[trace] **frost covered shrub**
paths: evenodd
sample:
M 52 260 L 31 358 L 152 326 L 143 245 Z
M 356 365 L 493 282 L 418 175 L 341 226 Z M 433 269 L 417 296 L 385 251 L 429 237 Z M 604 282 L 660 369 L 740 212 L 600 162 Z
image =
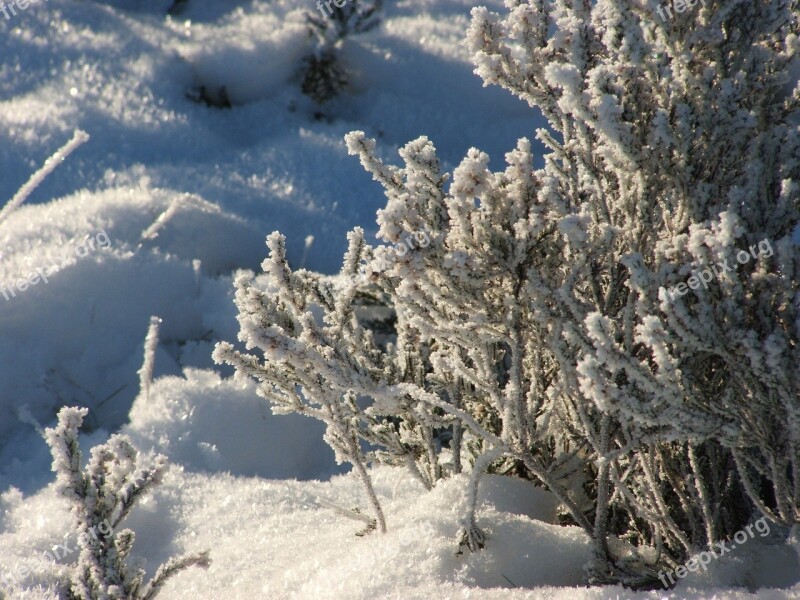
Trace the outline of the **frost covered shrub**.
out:
M 317 102 L 322 104 L 332 99 L 345 89 L 348 83 L 348 77 L 345 69 L 340 60 L 339 54 L 343 41 L 350 35 L 364 33 L 376 27 L 381 23 L 378 14 L 382 6 L 382 0 L 347 0 L 340 6 L 330 0 L 318 0 L 316 5 L 322 16 L 305 15 L 312 36 L 316 38 L 317 45 L 315 51 L 305 59 L 306 63 L 301 90 Z
M 236 303 L 239 309 L 240 338 L 249 349 L 258 348 L 264 356 L 239 352 L 229 343 L 218 344 L 213 359 L 235 366 L 239 375 L 251 377 L 259 382 L 258 393 L 270 401 L 275 412 L 295 412 L 319 419 L 327 425 L 325 440 L 335 450 L 337 462 L 350 461 L 363 483 L 375 516 L 373 526 L 385 532 L 385 519 L 365 466 L 367 462 L 375 460 L 388 464 L 405 465 L 426 488 L 431 488 L 442 475 L 434 432 L 441 419 L 431 414 L 420 398 L 405 389 L 418 390 L 411 382 L 424 380 L 424 348 L 415 347 L 414 340 L 399 339 L 402 349 L 399 353 L 380 347 L 371 332 L 361 325 L 355 315 L 360 261 L 367 250 L 361 229 L 349 233 L 350 249 L 345 257 L 340 288 L 316 274 L 303 270 L 292 272 L 286 260 L 284 237 L 276 232 L 269 236 L 270 257 L 262 264 L 276 289 L 266 292 L 253 285 L 250 276 L 243 274 L 236 279 Z M 378 400 L 373 404 L 365 407 L 364 397 Z M 391 419 L 400 412 L 405 416 L 401 422 Z M 366 452 L 361 442 L 370 446 Z
M 331 47 L 326 49 L 317 51 L 306 58 L 306 68 L 301 87 L 302 92 L 310 97 L 320 105 L 338 96 L 346 87 L 348 82 L 347 74 L 339 59 L 337 51 Z
M 564 243 L 562 273 L 546 274 L 531 298 L 541 326 L 550 330 L 548 345 L 556 354 L 558 371 L 551 394 L 568 430 L 587 441 L 597 462 L 594 540 L 601 542 L 608 527 L 665 550 L 668 561 L 727 537 L 748 520 L 754 508 L 776 522 L 791 526 L 800 520 L 800 310 L 798 249 L 791 239 L 800 206 L 800 135 L 792 120 L 800 108 L 800 87 L 786 77 L 798 68 L 798 2 L 715 2 L 666 24 L 652 18 L 653 3 L 606 2 L 510 2 L 505 19 L 476 8 L 468 39 L 484 82 L 502 85 L 541 110 L 555 132 L 537 132 L 549 150 L 538 196 L 552 208 Z M 776 249 L 723 272 L 706 287 L 690 280 L 691 293 L 671 300 L 665 291 L 710 264 L 729 263 L 764 239 Z M 607 549 L 600 547 L 595 577 L 602 578 Z
M 452 461 L 459 464 L 462 452 L 474 462 L 461 545 L 476 551 L 486 539 L 475 523 L 476 488 L 481 475 L 500 460 L 511 461 L 504 470 L 513 469 L 546 485 L 561 501 L 572 521 L 592 535 L 594 528 L 582 494 L 573 493 L 566 472 L 575 455 L 585 455 L 589 444 L 552 423 L 559 416 L 552 393 L 559 362 L 549 346 L 548 326 L 536 313 L 532 298 L 546 286 L 541 274 L 561 272 L 564 243 L 558 231 L 558 211 L 538 195 L 543 177 L 535 171 L 529 141 L 521 139 L 516 150 L 506 155 L 507 170 L 495 174 L 488 170 L 489 156 L 473 149 L 453 173 L 448 192 L 444 190 L 448 176 L 441 173 L 433 145 L 423 137 L 400 150 L 406 168 L 400 169 L 383 164 L 374 156 L 374 142 L 357 131 L 347 137 L 348 148 L 386 189 L 388 204 L 379 214 L 379 236 L 391 242 L 406 230 L 426 230 L 433 243 L 424 252 L 412 253 L 372 279 L 388 294 L 397 313 L 398 345 L 406 338 L 416 347 L 423 343 L 428 365 L 417 391 L 432 415 L 442 412 L 453 425 Z M 379 262 L 384 249 L 374 251 L 371 262 Z
M 120 524 L 140 497 L 160 481 L 167 466 L 165 457 L 157 456 L 152 467 L 138 466 L 138 454 L 125 436 L 113 435 L 107 443 L 94 447 L 87 467 L 81 471 L 81 453 L 79 449 L 78 431 L 88 410 L 65 407 L 59 413 L 57 426 L 46 430 L 46 438 L 53 456 L 53 469 L 57 475 L 57 491 L 68 499 L 76 523 L 79 554 L 78 562 L 74 566 L 67 596 L 72 599 L 87 600 L 123 599 L 128 600 L 148 600 L 156 597 L 168 579 L 189 566 L 209 567 L 210 561 L 208 551 L 171 559 L 159 567 L 153 578 L 144 584 L 144 569 L 133 569 L 127 564 L 134 540 L 134 532 L 129 529 L 119 529 Z M 94 531 L 108 531 L 108 535 L 98 536 Z
M 348 147 L 386 191 L 387 207 L 378 213 L 379 235 L 389 245 L 409 231 L 423 232 L 432 242 L 384 265 L 387 246 L 371 248 L 353 231 L 338 287 L 312 274 L 287 269 L 281 237 L 273 234 L 265 267 L 278 294 L 257 291 L 246 277 L 237 281 L 242 341 L 263 351 L 263 358 L 221 346 L 215 356 L 260 381 L 263 395 L 285 409 L 326 418 L 331 432 L 350 431 L 352 457 L 410 466 L 428 485 L 467 466 L 471 473 L 461 546 L 475 551 L 487 542 L 475 519 L 476 487 L 485 470 L 514 473 L 544 484 L 562 500 L 565 521 L 580 525 L 594 541 L 595 557 L 586 570 L 590 582 L 620 581 L 632 586 L 658 585 L 656 571 L 679 566 L 689 555 L 727 539 L 760 514 L 785 527 L 800 523 L 800 255 L 790 236 L 800 222 L 800 135 L 793 121 L 800 111 L 800 89 L 786 78 L 799 67 L 797 2 L 715 2 L 666 23 L 653 18 L 655 2 L 511 0 L 505 18 L 476 8 L 468 40 L 484 82 L 500 84 L 541 110 L 551 126 L 536 133 L 548 150 L 543 168 L 535 171 L 529 141 L 521 139 L 501 173 L 488 170 L 489 157 L 474 148 L 451 175 L 442 173 L 433 145 L 423 136 L 402 148 L 403 169 L 383 164 L 375 155 L 375 143 L 357 131 L 346 137 Z M 396 311 L 395 337 L 380 345 L 357 318 L 359 290 L 352 276 L 362 260 L 370 274 L 368 289 Z M 739 251 L 751 256 L 702 285 L 689 276 L 715 265 L 731 265 Z M 690 292 L 676 297 L 666 292 L 686 279 Z M 773 252 L 750 251 L 767 239 Z M 362 457 L 356 439 L 372 445 Z

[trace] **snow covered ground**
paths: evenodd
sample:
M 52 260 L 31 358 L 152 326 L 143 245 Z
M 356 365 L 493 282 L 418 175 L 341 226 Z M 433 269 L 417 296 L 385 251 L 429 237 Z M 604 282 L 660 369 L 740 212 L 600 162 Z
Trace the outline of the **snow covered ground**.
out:
M 491 154 L 495 168 L 520 136 L 530 136 L 543 122 L 534 111 L 498 88 L 482 88 L 462 43 L 472 1 L 410 0 L 388 3 L 381 28 L 348 41 L 343 55 L 355 78 L 352 92 L 326 106 L 323 116 L 299 90 L 298 67 L 312 45 L 301 13 L 316 10 L 310 1 L 190 0 L 182 15 L 165 17 L 171 2 L 47 0 L 0 22 L 0 204 L 11 198 L 32 173 L 79 128 L 91 136 L 0 227 L 0 286 L 16 292 L 0 299 L 0 585 L 13 598 L 49 598 L 64 569 L 41 558 L 55 544 L 74 544 L 66 508 L 51 487 L 50 455 L 38 429 L 52 424 L 60 406 L 89 406 L 85 451 L 121 427 L 141 450 L 164 452 L 175 466 L 164 483 L 127 521 L 137 534 L 135 553 L 151 569 L 175 553 L 210 548 L 214 562 L 208 571 L 190 570 L 171 581 L 162 597 L 263 598 L 800 598 L 800 587 L 751 593 L 730 586 L 789 585 L 797 581 L 796 557 L 758 541 L 712 566 L 707 577 L 687 577 L 674 591 L 632 594 L 620 588 L 583 588 L 580 566 L 588 559 L 589 543 L 578 529 L 555 526 L 554 499 L 522 481 L 487 479 L 481 520 L 492 537 L 481 555 L 455 556 L 455 539 L 465 480 L 455 477 L 422 496 L 403 472 L 375 469 L 376 491 L 384 501 L 390 530 L 387 536 L 355 537 L 360 525 L 330 507 L 365 507 L 360 486 L 334 460 L 317 423 L 294 416 L 273 416 L 251 386 L 228 379 L 231 371 L 214 366 L 209 356 L 216 340 L 237 338 L 232 279 L 237 268 L 257 270 L 266 253 L 264 237 L 274 229 L 286 233 L 291 263 L 329 274 L 338 271 L 347 231 L 358 225 L 375 234 L 375 211 L 385 203 L 381 189 L 346 151 L 342 135 L 357 128 L 378 139 L 387 158 L 396 163 L 396 148 L 423 133 L 433 141 L 449 170 L 474 145 Z M 139 391 L 142 345 L 151 314 L 163 319 L 150 399 Z M 189 99 L 199 88 L 226 89 L 234 107 L 220 111 Z M 57 264 L 47 280 L 20 290 L 14 282 Z

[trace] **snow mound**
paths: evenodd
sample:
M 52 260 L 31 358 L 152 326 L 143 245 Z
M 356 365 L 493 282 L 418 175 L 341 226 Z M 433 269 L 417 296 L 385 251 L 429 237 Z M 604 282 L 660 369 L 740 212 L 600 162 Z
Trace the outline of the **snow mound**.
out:
M 144 181 L 139 186 L 94 192 L 84 191 L 46 205 L 23 206 L 10 216 L 0 229 L 0 379 L 6 383 L 0 391 L 0 456 L 4 478 L 19 486 L 34 485 L 25 474 L 37 472 L 33 464 L 43 466 L 45 475 L 49 461 L 32 425 L 51 423 L 61 405 L 90 407 L 88 428 L 112 430 L 125 422 L 138 389 L 137 371 L 142 361 L 142 345 L 151 314 L 163 318 L 156 374 L 180 374 L 182 366 L 210 367 L 211 340 L 222 333 L 235 336 L 236 324 L 229 278 L 222 276 L 237 266 L 257 266 L 265 250 L 262 236 L 245 221 L 198 197 L 151 187 Z
M 264 480 L 221 473 L 193 473 L 173 465 L 161 485 L 135 507 L 124 524 L 136 532 L 133 559 L 141 561 L 148 574 L 171 555 L 210 549 L 213 562 L 209 570 L 189 570 L 170 581 L 159 598 L 166 600 L 193 599 L 199 597 L 236 598 L 372 600 L 376 598 L 456 598 L 554 600 L 798 600 L 800 585 L 788 590 L 761 590 L 756 594 L 726 587 L 729 581 L 711 590 L 703 582 L 684 579 L 674 591 L 633 592 L 619 587 L 585 587 L 581 567 L 592 555 L 588 538 L 578 527 L 563 527 L 525 516 L 525 512 L 551 516 L 555 500 L 530 484 L 499 476 L 487 476 L 480 488 L 478 522 L 488 535 L 486 547 L 478 553 L 457 555 L 457 536 L 467 477 L 459 476 L 444 481 L 427 494 L 405 470 L 385 467 L 369 469 L 387 515 L 388 533 L 356 536 L 364 524 L 345 518 L 330 506 L 367 509 L 360 482 L 351 474 L 336 475 L 329 481 Z M 55 544 L 75 546 L 65 502 L 51 485 L 25 500 L 14 488 L 0 496 L 0 588 L 15 598 L 56 598 L 55 589 L 68 573 L 65 565 L 75 560 L 76 552 L 53 564 L 42 557 Z M 151 390 L 151 408 L 146 410 L 137 398 L 130 436 L 155 423 L 169 395 L 175 407 L 181 389 L 212 401 L 215 394 L 236 406 L 246 403 L 247 390 L 216 379 L 207 373 L 188 373 L 188 381 L 181 384 L 174 378 L 162 378 Z M 203 469 L 205 452 L 180 443 L 163 445 L 177 457 L 182 446 Z M 736 567 L 752 574 L 766 564 L 745 562 L 736 560 Z M 220 449 L 220 460 L 229 457 Z
M 167 455 L 171 463 L 181 465 L 189 471 L 224 471 L 236 475 L 283 479 L 327 479 L 333 472 L 342 471 L 336 465 L 333 453 L 322 439 L 325 429 L 320 422 L 297 415 L 272 415 L 267 401 L 257 396 L 254 383 L 222 379 L 217 373 L 207 370 L 185 369 L 186 379 L 172 376 L 160 378 L 150 387 L 150 397 L 139 396 L 130 411 L 130 424 L 123 429 L 139 448 L 155 451 Z
M 303 10 L 296 8 L 291 10 L 280 10 L 275 13 L 246 13 L 240 9 L 228 16 L 223 22 L 212 25 L 196 24 L 191 26 L 191 35 L 180 41 L 179 52 L 191 65 L 196 85 L 205 88 L 207 94 L 219 94 L 223 88 L 232 105 L 240 105 L 278 95 L 293 76 L 297 74 L 304 56 L 312 51 L 312 40 L 309 36 Z
M 212 547 L 213 564 L 207 572 L 196 571 L 165 591 L 164 598 L 177 599 L 197 596 L 227 598 L 345 598 L 349 599 L 459 597 L 493 597 L 502 591 L 507 598 L 513 585 L 581 586 L 582 566 L 591 553 L 587 537 L 577 528 L 556 526 L 498 510 L 491 500 L 483 500 L 480 521 L 490 536 L 486 548 L 481 554 L 457 556 L 458 513 L 463 507 L 466 477 L 461 476 L 443 482 L 429 494 L 421 491 L 419 484 L 401 469 L 371 468 L 376 490 L 385 507 L 390 531 L 385 535 L 355 536 L 363 524 L 342 517 L 328 505 L 367 508 L 360 484 L 351 474 L 334 477 L 330 482 L 259 481 L 238 478 L 174 473 L 167 485 L 178 487 L 182 509 L 182 526 L 174 541 L 175 549 Z M 506 488 L 507 478 L 491 477 L 494 496 L 510 498 L 519 493 L 516 482 Z M 567 597 L 565 591 L 553 595 L 547 590 L 546 597 Z M 158 512 L 169 512 L 163 504 Z

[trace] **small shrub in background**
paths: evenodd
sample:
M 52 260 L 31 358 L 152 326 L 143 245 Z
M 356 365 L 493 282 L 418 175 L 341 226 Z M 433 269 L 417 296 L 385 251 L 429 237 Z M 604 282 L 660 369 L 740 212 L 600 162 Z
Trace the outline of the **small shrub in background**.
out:
M 380 25 L 378 13 L 382 6 L 382 0 L 347 0 L 340 6 L 330 1 L 318 0 L 317 5 L 321 16 L 306 14 L 311 36 L 316 37 L 317 45 L 314 53 L 307 57 L 301 90 L 320 105 L 334 98 L 345 89 L 348 83 L 347 73 L 340 59 L 339 51 L 343 42 L 349 36 L 366 32 Z

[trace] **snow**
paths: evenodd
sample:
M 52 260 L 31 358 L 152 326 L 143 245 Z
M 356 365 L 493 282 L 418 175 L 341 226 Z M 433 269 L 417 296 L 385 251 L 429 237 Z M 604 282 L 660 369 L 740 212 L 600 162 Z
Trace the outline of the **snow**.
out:
M 316 421 L 295 415 L 272 416 L 268 403 L 256 395 L 255 384 L 220 378 L 214 371 L 187 368 L 181 377 L 166 376 L 157 380 L 151 388 L 149 400 L 144 394 L 138 397 L 130 411 L 131 423 L 123 429 L 139 448 L 165 454 L 172 463 L 179 464 L 192 471 L 223 472 L 246 477 L 259 477 L 273 479 L 325 479 L 342 470 L 335 464 L 332 450 L 323 442 L 324 426 Z
M 527 483 L 498 476 L 488 476 L 481 498 L 480 525 L 490 533 L 489 543 L 482 553 L 455 556 L 453 543 L 458 527 L 456 518 L 464 500 L 465 475 L 444 482 L 427 494 L 422 494 L 418 483 L 400 469 L 373 469 L 375 487 L 389 514 L 389 532 L 385 535 L 354 536 L 361 526 L 329 508 L 330 504 L 348 508 L 365 505 L 360 484 L 349 474 L 335 476 L 328 481 L 269 480 L 217 472 L 212 474 L 173 468 L 162 485 L 126 521 L 137 533 L 135 552 L 146 559 L 150 568 L 177 552 L 212 549 L 213 562 L 209 571 L 193 570 L 178 575 L 167 587 L 162 597 L 172 599 L 198 597 L 241 598 L 464 598 L 540 598 L 605 599 L 708 598 L 702 581 L 670 592 L 642 592 L 635 594 L 621 588 L 582 588 L 582 566 L 592 552 L 587 537 L 576 527 L 562 527 L 529 515 L 552 517 L 553 500 Z M 42 575 L 47 565 L 40 554 L 58 542 L 72 548 L 66 511 L 49 487 L 23 502 L 13 490 L 3 495 L 3 529 L 0 539 L 5 568 L 27 565 L 33 572 L 23 582 L 28 585 L 51 582 L 55 567 Z M 750 593 L 743 590 L 714 590 L 714 599 L 799 598 L 796 590 Z M 726 568 L 737 570 L 740 579 L 765 567 L 743 559 L 730 562 Z M 520 505 L 519 497 L 525 494 L 528 514 L 514 514 L 503 509 Z M 196 451 L 187 464 L 205 464 L 202 454 Z
M 55 544 L 74 543 L 67 507 L 54 491 L 49 452 L 40 433 L 63 405 L 89 407 L 83 453 L 121 428 L 141 451 L 166 454 L 173 466 L 164 483 L 125 522 L 137 533 L 134 553 L 150 571 L 175 553 L 211 549 L 213 563 L 208 571 L 190 570 L 171 580 L 161 598 L 546 598 L 578 600 L 621 598 L 800 598 L 792 554 L 760 547 L 759 560 L 721 562 L 707 580 L 686 578 L 675 591 L 634 593 L 620 588 L 584 588 L 581 567 L 589 558 L 589 542 L 578 528 L 556 526 L 556 502 L 549 494 L 522 481 L 490 475 L 483 483 L 478 522 L 491 536 L 484 553 L 456 557 L 455 541 L 466 478 L 456 476 L 425 495 L 403 471 L 371 469 L 390 524 L 387 535 L 354 536 L 360 526 L 328 507 L 367 507 L 359 482 L 334 460 L 319 423 L 299 416 L 274 416 L 250 383 L 230 379 L 231 370 L 214 365 L 210 357 L 216 340 L 237 338 L 232 284 L 238 269 L 259 271 L 269 233 L 279 229 L 286 237 L 289 261 L 329 275 L 339 270 L 348 230 L 361 225 L 371 238 L 378 230 L 374 214 L 386 202 L 380 189 L 348 153 L 342 136 L 355 128 L 379 139 L 387 155 L 423 133 L 432 140 L 448 171 L 475 145 L 496 161 L 544 122 L 529 107 L 497 88 L 482 88 L 462 41 L 469 22 L 470 2 L 421 0 L 387 3 L 383 27 L 347 42 L 342 55 L 355 76 L 353 93 L 328 105 L 324 116 L 299 92 L 298 65 L 311 46 L 301 13 L 314 5 L 296 0 L 190 2 L 180 15 L 164 17 L 171 1 L 36 2 L 9 21 L 0 16 L 0 199 L 9 199 L 77 129 L 91 135 L 0 224 L 0 285 L 6 289 L 42 268 L 48 275 L 0 303 L 0 586 L 13 598 L 56 598 L 55 588 L 74 552 L 52 566 L 42 555 Z M 161 318 L 149 394 L 139 393 L 143 345 L 152 315 Z M 215 110 L 189 99 L 202 86 L 217 94 L 223 86 L 234 108 Z M 756 594 L 728 587 L 734 584 L 795 586 Z

